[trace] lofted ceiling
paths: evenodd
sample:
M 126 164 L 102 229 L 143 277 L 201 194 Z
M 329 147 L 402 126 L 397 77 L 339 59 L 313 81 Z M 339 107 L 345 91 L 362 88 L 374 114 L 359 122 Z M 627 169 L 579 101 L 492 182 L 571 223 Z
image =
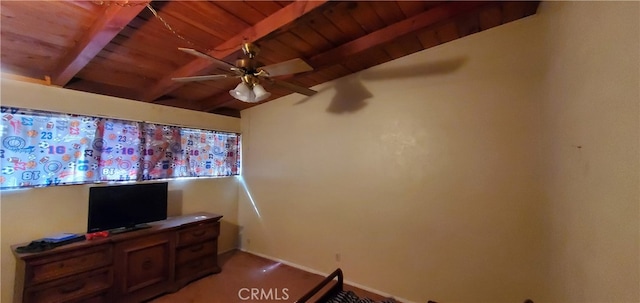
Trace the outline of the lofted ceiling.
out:
M 295 92 L 278 85 L 263 84 L 272 96 L 261 103 L 247 103 L 234 99 L 229 93 L 240 81 L 236 78 L 191 82 L 178 82 L 171 78 L 220 73 L 220 66 L 213 61 L 180 51 L 179 47 L 191 48 L 230 63 L 244 55 L 240 49 L 243 42 L 253 42 L 261 48 L 258 58 L 265 66 L 300 57 L 314 69 L 293 75 L 285 75 L 273 78 L 307 88 L 422 50 L 534 14 L 540 2 L 421 1 L 152 1 L 10 1 L 0 1 L 1 66 L 3 75 L 33 78 L 70 89 L 189 109 L 239 117 L 242 110 Z

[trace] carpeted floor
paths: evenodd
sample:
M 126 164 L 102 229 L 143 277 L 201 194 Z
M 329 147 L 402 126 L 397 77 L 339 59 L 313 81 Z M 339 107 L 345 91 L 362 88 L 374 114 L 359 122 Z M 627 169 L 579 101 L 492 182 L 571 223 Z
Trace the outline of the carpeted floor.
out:
M 205 277 L 189 284 L 175 293 L 169 294 L 153 299 L 150 303 L 211 303 L 262 302 L 266 303 L 275 302 L 294 302 L 325 278 L 321 276 L 310 273 L 242 251 L 232 251 L 219 256 L 219 264 L 222 269 L 221 273 Z M 385 298 L 369 292 L 345 285 L 345 289 L 354 291 L 358 296 L 370 298 L 377 301 Z M 348 279 L 348 273 L 345 272 L 345 279 Z

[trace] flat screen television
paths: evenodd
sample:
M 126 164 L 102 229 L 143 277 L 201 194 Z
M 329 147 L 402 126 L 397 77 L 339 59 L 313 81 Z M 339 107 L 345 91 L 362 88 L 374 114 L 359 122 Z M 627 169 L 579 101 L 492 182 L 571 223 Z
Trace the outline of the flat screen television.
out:
M 98 187 L 91 187 L 89 191 L 88 233 L 108 230 L 112 233 L 116 233 L 125 232 L 148 227 L 147 223 L 155 221 L 163 220 L 167 218 L 167 207 L 168 185 L 167 181 L 158 183 L 147 183 Z

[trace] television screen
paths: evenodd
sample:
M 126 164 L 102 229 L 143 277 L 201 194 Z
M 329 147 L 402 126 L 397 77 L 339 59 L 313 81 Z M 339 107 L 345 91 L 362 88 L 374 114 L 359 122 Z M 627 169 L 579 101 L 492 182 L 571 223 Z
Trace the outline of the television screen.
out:
M 168 182 L 152 183 L 96 187 L 91 187 L 89 193 L 88 233 L 100 231 L 119 229 L 134 229 L 142 224 L 155 221 L 163 220 L 167 218 L 167 200 Z

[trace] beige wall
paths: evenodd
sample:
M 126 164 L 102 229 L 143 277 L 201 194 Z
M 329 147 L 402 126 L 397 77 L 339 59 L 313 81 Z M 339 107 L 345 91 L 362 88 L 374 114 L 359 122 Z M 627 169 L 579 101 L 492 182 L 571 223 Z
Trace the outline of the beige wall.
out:
M 640 118 L 640 2 L 634 1 L 625 3 L 591 2 L 555 3 L 542 6 L 542 28 L 546 33 L 543 45 L 548 69 L 544 84 L 544 96 L 541 103 L 543 143 L 544 187 L 545 202 L 548 206 L 545 219 L 553 234 L 547 246 L 550 254 L 548 279 L 554 296 L 544 302 L 640 302 L 640 217 L 640 177 Z
M 1 262 L 1 282 L 2 302 L 12 302 L 15 270 L 15 261 L 9 245 L 26 242 L 57 232 L 85 232 L 88 208 L 87 204 L 89 185 L 64 186 L 0 192 Z M 125 100 L 57 88 L 2 79 L 1 91 L 2 106 L 13 106 L 82 114 L 108 116 L 134 120 L 139 120 L 237 132 L 241 129 L 239 119 L 143 103 L 134 103 Z M 221 252 L 237 247 L 238 237 L 237 207 L 238 193 L 238 180 L 234 177 L 229 178 L 173 180 L 169 182 L 169 215 L 177 215 L 200 211 L 206 211 L 224 215 L 219 247 Z
M 639 163 L 638 74 L 638 3 L 543 2 L 538 15 L 457 40 L 317 87 L 322 92 L 308 99 L 295 94 L 242 112 L 244 167 L 238 215 L 243 249 L 326 273 L 341 266 L 350 281 L 415 302 L 521 302 L 527 297 L 542 302 L 638 302 Z
M 415 302 L 431 300 L 446 302 L 518 302 L 539 296 L 547 269 L 539 265 L 549 258 L 540 247 L 551 234 L 542 219 L 545 210 L 540 205 L 538 152 L 540 144 L 539 85 L 544 74 L 540 62 L 538 20 L 526 19 L 409 56 L 327 84 L 312 99 L 293 95 L 242 112 L 244 163 L 243 177 L 255 204 L 256 212 L 247 195 L 241 194 L 239 218 L 243 248 L 327 273 L 341 266 L 348 280 Z

